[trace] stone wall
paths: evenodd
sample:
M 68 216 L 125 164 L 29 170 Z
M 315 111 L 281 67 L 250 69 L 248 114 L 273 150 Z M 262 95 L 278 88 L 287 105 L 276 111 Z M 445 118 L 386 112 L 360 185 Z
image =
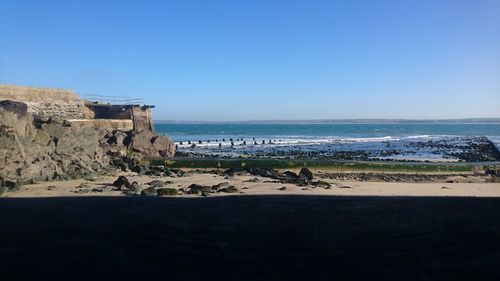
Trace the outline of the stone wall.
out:
M 47 102 L 62 101 L 64 102 L 77 101 L 81 100 L 79 96 L 74 91 L 54 88 L 28 87 L 24 86 L 8 85 L 4 85 L 0 84 L 0 99 L 5 100 L 17 100 L 25 102 Z
M 71 119 L 67 121 L 74 127 L 79 127 L 83 128 L 84 127 L 98 129 L 113 130 L 130 131 L 134 129 L 132 120 L 118 119 Z
M 143 107 L 136 107 L 132 108 L 131 113 L 132 111 L 132 118 L 134 125 L 134 130 L 138 131 L 143 130 L 154 131 L 154 127 L 152 121 L 151 111 L 151 107 L 145 106 L 141 106 Z
M 133 130 L 139 131 L 144 130 L 154 131 L 151 110 L 154 106 L 142 105 L 144 106 L 127 104 L 123 105 L 91 103 L 80 98 L 74 91 L 54 88 L 42 88 L 8 85 L 0 85 L 0 101 L 7 100 L 22 102 L 27 105 L 29 113 L 36 117 L 41 116 L 49 117 L 52 116 L 67 120 L 93 120 L 97 119 L 102 120 L 131 120 L 124 122 L 110 122 L 104 121 L 86 122 L 78 121 L 78 124 L 86 127 L 101 128 L 110 125 L 108 129 Z
M 58 101 L 52 102 L 44 102 L 40 103 L 32 102 L 26 102 L 29 112 L 35 115 L 49 116 L 53 116 L 65 119 L 92 119 L 94 115 L 92 111 L 87 108 L 81 101 L 72 101 L 68 102 Z
M 5 85 L 0 85 L 0 100 L 10 100 L 23 102 L 28 106 L 28 110 L 32 115 L 53 116 L 65 119 L 89 119 L 94 118 L 94 113 L 84 105 L 84 101 L 73 91 L 60 89 L 27 87 L 23 86 Z

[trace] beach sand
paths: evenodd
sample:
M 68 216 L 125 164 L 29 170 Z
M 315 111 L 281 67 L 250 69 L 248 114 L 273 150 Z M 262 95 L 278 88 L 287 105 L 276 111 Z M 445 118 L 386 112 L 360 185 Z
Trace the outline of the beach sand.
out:
M 210 186 L 222 183 L 226 183 L 239 189 L 239 193 L 214 193 L 209 196 L 248 195 L 315 195 L 338 196 L 451 196 L 474 197 L 500 197 L 500 183 L 487 182 L 487 177 L 477 177 L 470 175 L 466 177 L 452 175 L 447 180 L 424 182 L 379 182 L 357 181 L 346 181 L 326 179 L 321 179 L 333 185 L 330 189 L 305 187 L 289 184 L 277 183 L 269 178 L 247 175 L 235 176 L 228 179 L 214 174 L 191 171 L 182 177 L 159 177 L 140 175 L 133 173 L 121 173 L 117 175 L 125 175 L 131 183 L 135 181 L 147 188 L 147 184 L 153 180 L 172 181 L 164 187 L 178 189 L 187 187 L 193 183 Z M 106 176 L 92 182 L 83 180 L 44 182 L 36 184 L 22 186 L 19 191 L 7 193 L 4 197 L 16 198 L 21 197 L 56 197 L 63 196 L 67 197 L 80 196 L 128 196 L 119 191 L 105 191 L 93 192 L 92 189 L 110 186 L 117 177 Z M 196 195 L 178 195 L 184 197 L 199 197 Z M 315 174 L 323 172 L 319 170 L 314 170 Z M 256 178 L 258 182 L 248 182 Z M 287 190 L 279 190 L 285 186 Z M 446 183 L 451 180 L 455 183 Z

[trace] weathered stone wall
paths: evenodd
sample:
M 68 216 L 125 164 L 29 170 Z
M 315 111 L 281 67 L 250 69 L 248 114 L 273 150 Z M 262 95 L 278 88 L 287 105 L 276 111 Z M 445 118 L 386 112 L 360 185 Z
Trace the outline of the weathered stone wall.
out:
M 132 111 L 132 118 L 134 125 L 134 130 L 138 131 L 145 130 L 154 131 L 153 122 L 152 124 L 151 108 L 146 106 L 142 106 L 144 107 L 136 107 L 132 108 L 131 113 Z
M 69 102 L 56 101 L 52 102 L 42 102 L 44 103 L 26 102 L 29 112 L 35 115 L 49 116 L 53 116 L 65 119 L 90 119 L 94 116 L 93 112 L 86 107 L 81 101 L 73 101 Z
M 89 123 L 79 122 L 79 124 L 88 127 L 101 128 L 109 123 L 110 127 L 106 129 L 133 130 L 139 131 L 144 130 L 154 131 L 151 110 L 152 106 L 104 104 L 91 103 L 80 98 L 74 91 L 61 89 L 49 88 L 42 88 L 8 85 L 0 85 L 0 101 L 7 100 L 22 102 L 27 105 L 29 114 L 30 113 L 34 116 L 56 117 L 67 120 L 81 120 L 85 119 L 90 120 L 96 119 L 105 120 L 113 119 L 130 120 L 132 123 L 132 129 L 128 121 L 121 124 L 114 122 L 103 122 L 98 121 Z
M 71 119 L 67 121 L 74 127 L 79 127 L 83 128 L 84 127 L 98 129 L 113 130 L 130 131 L 134 129 L 132 120 L 116 119 Z
M 0 100 L 10 100 L 23 102 L 28 106 L 28 110 L 32 115 L 54 116 L 66 119 L 90 119 L 94 117 L 94 113 L 84 105 L 84 101 L 73 91 L 60 89 L 28 87 L 9 85 L 0 85 Z
M 81 100 L 80 98 L 74 91 L 61 89 L 51 88 L 47 88 L 31 87 L 11 85 L 4 85 L 0 84 L 0 99 L 7 100 L 17 100 L 25 102 L 44 102 L 65 101 L 63 102 L 77 101 Z

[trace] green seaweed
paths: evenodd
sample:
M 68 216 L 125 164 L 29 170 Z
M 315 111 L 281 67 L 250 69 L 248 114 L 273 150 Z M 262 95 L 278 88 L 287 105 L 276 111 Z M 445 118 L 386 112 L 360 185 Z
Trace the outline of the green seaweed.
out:
M 223 159 L 203 158 L 178 158 L 162 159 L 158 158 L 149 160 L 152 165 L 164 165 L 170 168 L 218 168 L 222 169 L 235 168 L 263 168 L 286 169 L 300 168 L 304 167 L 311 168 L 319 168 L 343 171 L 385 171 L 389 172 L 393 171 L 404 172 L 471 172 L 473 165 L 466 163 L 421 163 L 367 162 L 338 161 L 330 160 L 294 160 L 272 159 L 262 159 L 248 158 L 244 159 L 238 158 Z

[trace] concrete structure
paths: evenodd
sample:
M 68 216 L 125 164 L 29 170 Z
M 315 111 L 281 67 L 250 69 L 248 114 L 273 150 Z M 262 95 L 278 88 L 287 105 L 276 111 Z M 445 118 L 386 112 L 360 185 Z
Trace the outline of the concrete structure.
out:
M 34 115 L 49 116 L 54 116 L 66 119 L 93 119 L 93 114 L 85 105 L 83 100 L 73 91 L 60 89 L 27 87 L 23 86 L 5 85 L 0 85 L 0 100 L 7 100 L 20 101 L 26 103 L 28 107 L 28 111 Z
M 0 100 L 9 100 L 20 101 L 26 103 L 28 107 L 28 111 L 33 114 L 36 119 L 39 116 L 55 116 L 67 120 L 76 126 L 83 127 L 92 127 L 97 129 L 132 130 L 147 130 L 154 131 L 151 109 L 155 106 L 135 104 L 106 104 L 85 100 L 81 98 L 73 91 L 61 89 L 27 87 L 23 86 L 5 85 L 0 85 Z
M 86 103 L 86 106 L 95 114 L 94 119 L 97 120 L 126 120 L 131 122 L 134 130 L 147 130 L 154 131 L 154 128 L 152 120 L 152 113 L 151 111 L 154 106 L 146 105 L 139 105 L 135 104 L 127 105 L 121 105 L 93 103 Z

